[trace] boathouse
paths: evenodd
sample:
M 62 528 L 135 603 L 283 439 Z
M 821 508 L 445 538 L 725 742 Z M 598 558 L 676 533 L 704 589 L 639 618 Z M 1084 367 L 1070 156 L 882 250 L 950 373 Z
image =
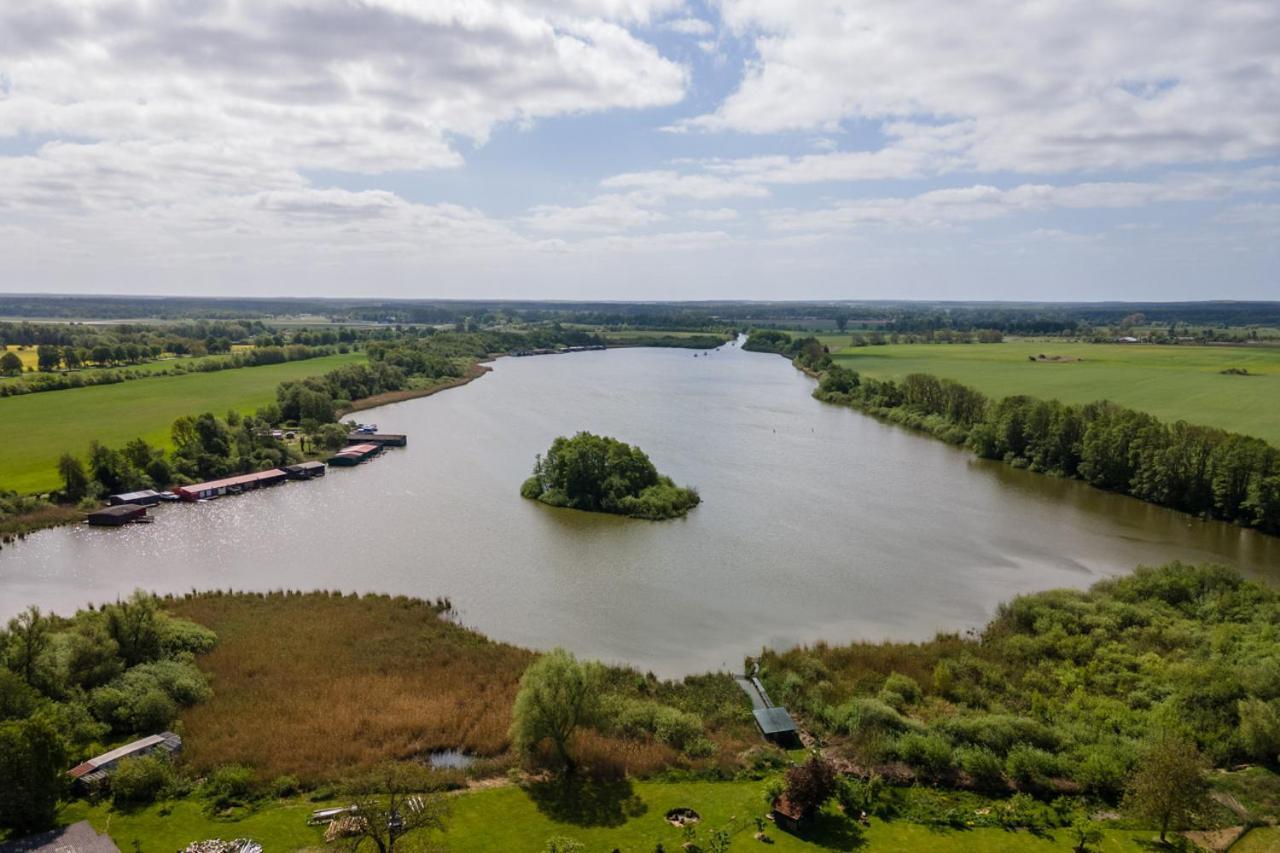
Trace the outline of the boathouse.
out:
M 181 737 L 173 732 L 166 731 L 159 734 L 145 737 L 100 755 L 72 768 L 68 773 L 75 782 L 86 787 L 95 787 L 106 781 L 122 760 L 151 754 L 170 755 L 180 751 L 182 747 Z
M 177 487 L 172 491 L 181 499 L 190 502 L 215 498 L 228 494 L 233 494 L 279 484 L 287 479 L 287 473 L 279 468 L 207 482 Z
M 319 461 L 309 461 L 301 463 L 287 466 L 283 469 L 290 480 L 305 480 L 324 476 L 326 472 L 326 467 L 324 463 Z
M 785 708 L 778 706 L 764 707 L 753 712 L 759 729 L 766 739 L 786 747 L 800 746 L 796 724 Z
M 124 504 L 133 504 L 143 506 L 154 506 L 163 500 L 162 493 L 149 489 L 139 491 L 110 495 L 107 499 L 108 504 L 112 506 Z
M 379 444 L 363 443 L 349 446 L 336 454 L 328 460 L 328 465 L 341 466 L 354 466 L 375 456 L 383 449 Z
M 407 445 L 407 436 L 402 434 L 374 434 L 353 432 L 348 434 L 347 440 L 349 444 L 356 444 L 360 443 L 375 444 L 382 446 L 392 446 L 403 447 Z
M 147 510 L 145 506 L 129 503 L 106 507 L 89 513 L 87 517 L 88 524 L 96 526 L 122 526 L 146 516 Z

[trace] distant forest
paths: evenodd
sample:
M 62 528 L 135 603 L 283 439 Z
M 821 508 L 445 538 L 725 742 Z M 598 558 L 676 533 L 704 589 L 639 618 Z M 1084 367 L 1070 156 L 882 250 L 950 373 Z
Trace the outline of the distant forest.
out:
M 678 302 L 615 302 L 285 299 L 0 295 L 0 317 L 70 320 L 268 320 L 272 318 L 312 316 L 335 322 L 394 324 L 475 324 L 555 322 L 611 327 L 681 330 L 717 329 L 726 327 L 839 328 L 869 324 L 886 331 L 907 332 L 990 329 L 1015 334 L 1083 334 L 1094 327 L 1134 324 L 1228 327 L 1280 325 L 1280 301 L 1151 303 L 1143 302 L 1076 303 L 841 301 L 760 302 L 728 301 Z

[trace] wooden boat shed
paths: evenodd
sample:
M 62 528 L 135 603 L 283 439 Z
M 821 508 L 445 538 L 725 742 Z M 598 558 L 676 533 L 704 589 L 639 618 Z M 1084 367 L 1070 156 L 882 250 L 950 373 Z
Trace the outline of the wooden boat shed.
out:
M 138 520 L 147 515 L 147 508 L 141 505 L 129 503 L 124 503 L 99 509 L 88 514 L 87 520 L 90 525 L 97 526 L 111 526 L 118 527 Z

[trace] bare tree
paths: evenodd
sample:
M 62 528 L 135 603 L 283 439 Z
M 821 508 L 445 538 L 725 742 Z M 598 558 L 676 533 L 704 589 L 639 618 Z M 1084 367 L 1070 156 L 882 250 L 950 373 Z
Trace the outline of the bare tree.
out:
M 443 796 L 434 790 L 436 786 L 433 774 L 425 768 L 412 764 L 392 762 L 379 766 L 352 784 L 348 792 L 351 798 L 352 811 L 344 823 L 347 832 L 336 842 L 355 852 L 368 843 L 380 853 L 392 853 L 399 848 L 423 849 L 429 847 L 424 835 L 429 829 L 444 830 L 448 809 Z

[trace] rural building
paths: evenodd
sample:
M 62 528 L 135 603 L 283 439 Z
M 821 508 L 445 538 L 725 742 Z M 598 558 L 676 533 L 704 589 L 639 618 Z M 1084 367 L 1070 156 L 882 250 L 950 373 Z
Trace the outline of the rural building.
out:
M 804 811 L 794 804 L 784 793 L 772 803 L 771 816 L 779 829 L 793 833 L 798 832 L 805 817 Z
M 98 833 L 87 821 L 80 821 L 68 826 L 0 844 L 0 853 L 120 853 L 119 849 L 108 835 Z
M 754 714 L 757 724 L 765 738 L 780 745 L 789 747 L 800 745 L 796 724 L 784 707 L 773 706 L 754 710 Z
M 393 446 L 402 447 L 407 445 L 407 436 L 402 434 L 374 434 L 354 432 L 348 434 L 348 444 L 366 443 L 384 446 Z
M 279 484 L 287 479 L 288 475 L 282 469 L 269 469 L 269 470 L 190 485 L 177 487 L 172 491 L 180 498 L 185 501 L 207 500 L 229 494 L 233 494 Z
M 328 465 L 345 466 L 353 466 L 365 461 L 377 455 L 382 449 L 380 445 L 368 443 L 363 443 L 349 446 L 336 454 L 328 460 Z
M 319 461 L 309 461 L 301 463 L 287 466 L 283 469 L 290 480 L 302 480 L 325 476 L 326 471 L 326 467 L 324 463 Z
M 150 489 L 139 491 L 110 495 L 107 499 L 108 504 L 112 506 L 124 504 L 133 504 L 143 506 L 153 506 L 164 500 L 164 496 L 159 492 Z
M 67 772 L 78 784 L 89 787 L 94 787 L 106 781 L 122 760 L 152 754 L 170 755 L 180 751 L 182 747 L 181 736 L 169 731 L 145 737 L 88 760 Z
M 146 516 L 147 510 L 145 506 L 129 503 L 125 503 L 100 509 L 89 513 L 87 519 L 89 524 L 96 526 L 122 526 Z

